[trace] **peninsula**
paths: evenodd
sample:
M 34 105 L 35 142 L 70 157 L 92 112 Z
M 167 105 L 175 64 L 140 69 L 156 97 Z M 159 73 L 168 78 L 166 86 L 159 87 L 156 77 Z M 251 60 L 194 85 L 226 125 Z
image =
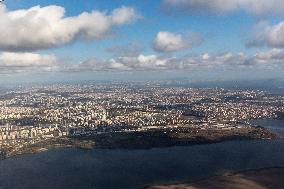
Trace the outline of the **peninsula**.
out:
M 136 149 L 198 144 L 215 143 L 230 140 L 255 139 L 274 139 L 278 137 L 267 129 L 249 124 L 249 120 L 267 118 L 271 119 L 280 118 L 284 110 L 284 99 L 282 94 L 273 94 L 258 90 L 246 90 L 215 88 L 191 88 L 184 85 L 180 86 L 162 82 L 142 83 L 138 82 L 112 83 L 90 83 L 80 84 L 69 84 L 40 85 L 28 87 L 22 87 L 0 92 L 0 158 L 5 158 L 20 154 L 40 152 L 49 149 L 70 147 L 89 148 L 121 148 Z

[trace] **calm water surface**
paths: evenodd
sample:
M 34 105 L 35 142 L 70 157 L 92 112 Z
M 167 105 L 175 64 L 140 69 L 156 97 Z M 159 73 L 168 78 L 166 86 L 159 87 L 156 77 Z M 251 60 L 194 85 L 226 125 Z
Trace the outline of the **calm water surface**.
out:
M 108 150 L 96 149 L 92 150 L 64 149 L 53 150 L 37 154 L 25 155 L 1 161 L 0 162 L 0 189 L 105 189 L 103 188 L 112 189 L 118 188 L 125 189 L 139 188 L 144 185 L 193 180 L 203 178 L 229 170 L 238 170 L 276 166 L 284 166 L 284 139 L 269 141 L 234 141 L 215 144 L 180 147 L 174 147 L 158 149 L 142 150 Z M 284 136 L 284 120 L 258 120 L 253 123 L 260 125 L 265 126 L 275 131 Z

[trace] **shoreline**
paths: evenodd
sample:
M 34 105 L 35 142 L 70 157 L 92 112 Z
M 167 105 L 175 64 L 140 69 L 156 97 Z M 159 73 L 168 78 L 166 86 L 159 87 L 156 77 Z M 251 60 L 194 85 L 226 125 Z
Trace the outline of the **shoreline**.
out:
M 280 189 L 284 188 L 284 167 L 279 167 L 267 167 L 255 169 L 251 169 L 235 171 L 229 171 L 226 173 L 218 175 L 214 175 L 209 177 L 189 182 L 178 183 L 178 182 L 170 184 L 160 185 L 150 185 L 142 187 L 141 189 L 174 189 L 178 188 L 185 189 L 208 189 L 212 188 L 217 189 L 227 188 L 242 189 L 252 188 L 257 189 Z
M 116 147 L 96 146 L 86 146 L 68 145 L 64 145 L 48 147 L 38 148 L 31 150 L 24 151 L 19 153 L 17 153 L 10 155 L 3 157 L 5 156 L 0 156 L 0 161 L 3 160 L 15 157 L 19 157 L 22 155 L 36 154 L 38 153 L 45 152 L 51 150 L 62 149 L 66 149 L 70 148 L 86 150 L 103 149 L 111 149 L 109 150 L 116 149 L 135 150 L 145 150 L 159 148 L 167 148 L 179 146 L 185 146 L 204 145 L 215 144 L 224 142 L 237 141 L 248 141 L 271 140 L 276 140 L 274 139 L 228 139 L 219 141 L 201 142 L 196 142 L 189 144 L 185 144 L 167 145 L 163 146 L 143 147 L 139 147 L 135 148 L 131 147 L 127 148 L 128 147 Z
M 153 131 L 126 133 L 111 133 L 87 136 L 67 137 L 56 138 L 42 141 L 34 144 L 29 145 L 19 149 L 15 150 L 8 149 L 0 154 L 0 160 L 22 155 L 25 154 L 33 154 L 54 149 L 67 148 L 75 148 L 88 150 L 95 149 L 143 149 L 162 148 L 176 146 L 186 146 L 219 143 L 229 141 L 256 140 L 272 140 L 281 138 L 278 135 L 262 127 L 253 127 L 248 131 L 232 131 L 225 133 L 222 131 L 215 132 L 208 134 L 208 131 L 203 131 L 203 134 L 200 130 L 193 134 L 191 129 L 183 132 L 179 131 L 179 132 L 171 130 L 170 132 Z

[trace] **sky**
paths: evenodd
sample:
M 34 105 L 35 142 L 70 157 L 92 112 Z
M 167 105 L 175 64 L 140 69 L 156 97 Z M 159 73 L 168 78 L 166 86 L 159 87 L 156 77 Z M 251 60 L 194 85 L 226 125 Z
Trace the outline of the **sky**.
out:
M 226 80 L 278 78 L 283 78 L 284 62 L 284 0 L 212 0 L 208 1 L 200 0 L 146 0 L 142 1 L 132 0 L 7 0 L 0 4 L 0 83 L 27 81 L 68 81 L 91 80 L 121 80 L 166 79 L 187 78 L 193 80 Z

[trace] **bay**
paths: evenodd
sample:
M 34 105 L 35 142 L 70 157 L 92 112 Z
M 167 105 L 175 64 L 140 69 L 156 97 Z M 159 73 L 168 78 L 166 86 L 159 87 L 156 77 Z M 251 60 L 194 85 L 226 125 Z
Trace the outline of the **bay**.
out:
M 231 141 L 213 144 L 176 147 L 148 149 L 144 150 L 102 149 L 85 150 L 77 149 L 58 149 L 40 153 L 24 155 L 0 161 L 0 188 L 3 189 L 106 189 L 130 189 L 140 188 L 146 185 L 165 183 L 184 182 L 196 180 L 229 171 L 252 169 L 267 167 L 284 166 L 284 139 L 278 139 L 276 140 Z M 284 137 L 284 120 L 278 120 L 264 119 L 252 121 L 255 124 L 266 127 Z

